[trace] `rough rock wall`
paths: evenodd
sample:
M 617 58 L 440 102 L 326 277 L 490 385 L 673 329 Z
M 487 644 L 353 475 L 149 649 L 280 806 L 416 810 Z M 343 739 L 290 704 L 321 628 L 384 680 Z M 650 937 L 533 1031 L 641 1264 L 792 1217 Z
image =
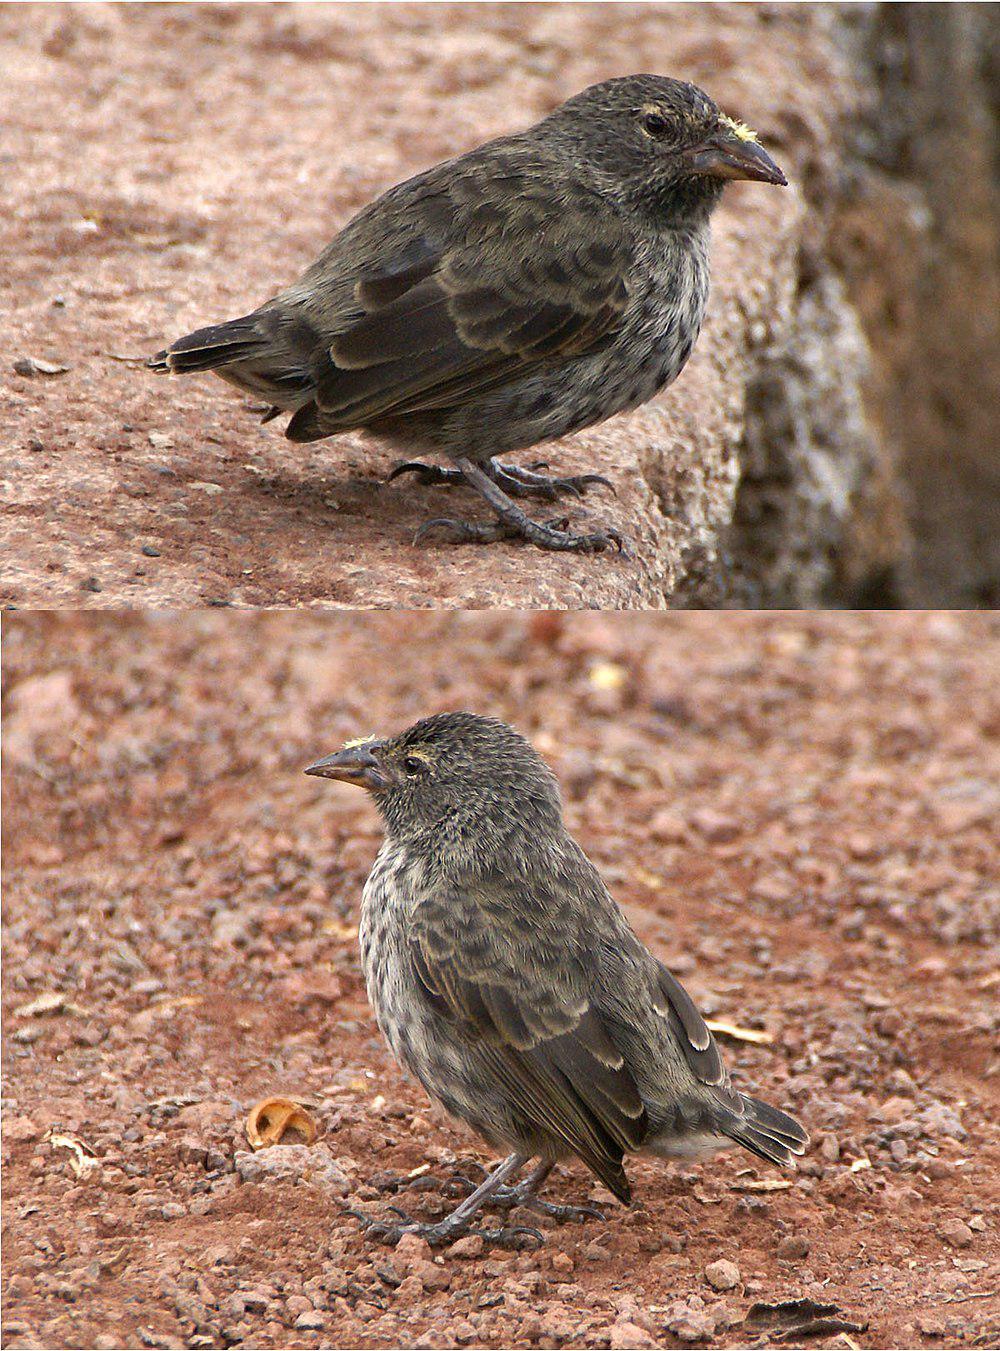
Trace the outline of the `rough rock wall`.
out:
M 748 381 L 735 512 L 717 577 L 717 597 L 749 605 L 990 605 L 1000 596 L 1000 342 L 998 338 L 996 132 L 998 5 L 884 5 L 831 7 L 825 16 L 826 38 L 848 71 L 858 99 L 840 125 L 832 159 L 817 159 L 802 177 L 808 206 L 795 308 Z
M 1000 251 L 998 245 L 1000 144 L 997 134 L 1000 93 L 1000 5 L 881 4 L 874 12 L 861 54 L 879 97 L 860 126 L 857 147 L 867 160 L 872 221 L 866 257 L 853 247 L 849 228 L 834 243 L 858 303 L 880 370 L 882 420 L 886 437 L 897 446 L 899 491 L 910 533 L 910 547 L 898 571 L 899 600 L 912 605 L 1000 605 Z

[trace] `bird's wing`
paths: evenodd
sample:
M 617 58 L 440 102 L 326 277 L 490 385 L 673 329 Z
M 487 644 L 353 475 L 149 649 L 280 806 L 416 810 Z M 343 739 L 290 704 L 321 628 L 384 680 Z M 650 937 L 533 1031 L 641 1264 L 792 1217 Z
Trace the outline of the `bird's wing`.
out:
M 441 1016 L 458 1021 L 486 1057 L 516 1109 L 532 1126 L 565 1142 L 622 1201 L 631 1197 L 622 1165 L 623 1152 L 640 1147 L 647 1130 L 645 1110 L 634 1079 L 607 1032 L 591 996 L 588 945 L 572 907 L 553 891 L 499 877 L 417 904 L 412 917 L 410 956 L 424 996 Z
M 654 1007 L 660 1015 L 667 1018 L 675 1039 L 682 1051 L 689 1067 L 699 1082 L 713 1089 L 721 1102 L 728 1107 L 737 1107 L 740 1095 L 731 1088 L 729 1076 L 720 1056 L 716 1042 L 707 1024 L 688 993 L 667 968 L 655 958 L 650 957 L 650 970 Z
M 302 410 L 303 431 L 317 419 L 328 430 L 454 405 L 546 364 L 594 351 L 614 333 L 629 298 L 625 277 L 633 254 L 627 231 L 616 210 L 594 192 L 567 189 L 555 209 L 529 190 L 513 191 L 505 176 L 469 171 L 437 192 L 413 196 L 405 202 L 405 233 L 380 244 L 378 265 L 360 271 L 354 289 L 358 316 L 330 342 L 326 359 L 317 365 L 315 405 Z

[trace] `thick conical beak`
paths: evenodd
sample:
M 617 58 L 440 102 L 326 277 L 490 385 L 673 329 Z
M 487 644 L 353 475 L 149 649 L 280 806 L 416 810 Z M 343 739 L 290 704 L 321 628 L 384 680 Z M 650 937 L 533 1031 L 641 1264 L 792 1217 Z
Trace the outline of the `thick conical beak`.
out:
M 787 179 L 782 171 L 758 142 L 721 131 L 689 152 L 688 162 L 691 172 L 726 179 L 746 179 L 787 187 Z
M 376 754 L 382 743 L 375 741 L 368 741 L 343 748 L 308 767 L 304 772 L 310 775 L 343 781 L 363 787 L 371 791 L 386 786 L 387 781 L 379 767 Z

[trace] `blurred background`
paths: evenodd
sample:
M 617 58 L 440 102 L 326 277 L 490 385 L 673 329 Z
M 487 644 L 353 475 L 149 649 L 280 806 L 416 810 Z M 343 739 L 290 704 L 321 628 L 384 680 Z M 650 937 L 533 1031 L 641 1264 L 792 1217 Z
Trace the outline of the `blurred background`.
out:
M 837 1305 L 867 1345 L 986 1344 L 996 1327 L 996 1222 L 1000 1153 L 997 1101 L 999 624 L 994 616 L 941 614 L 240 615 L 204 612 L 192 616 L 8 615 L 4 625 L 4 1015 L 5 1324 L 15 1345 L 136 1345 L 144 1328 L 155 1344 L 342 1345 L 675 1345 L 678 1338 L 741 1346 L 760 1332 L 744 1322 L 752 1303 L 804 1297 Z M 782 1174 L 733 1153 L 691 1169 L 633 1160 L 634 1210 L 609 1207 L 607 1223 L 550 1229 L 542 1253 L 472 1252 L 418 1269 L 364 1241 L 339 1201 L 438 1213 L 454 1158 L 486 1164 L 486 1151 L 403 1078 L 375 1029 L 359 970 L 356 930 L 360 892 L 382 835 L 375 808 L 357 789 L 305 777 L 303 767 L 352 736 L 392 731 L 448 707 L 501 715 L 527 734 L 559 775 L 570 825 L 647 945 L 674 970 L 709 1016 L 735 1026 L 722 1048 L 739 1084 L 796 1110 L 814 1139 L 797 1173 Z M 310 1150 L 249 1155 L 243 1126 L 251 1103 L 277 1092 L 309 1103 L 322 1135 Z M 609 1199 L 576 1167 L 559 1172 L 555 1193 Z M 394 1197 L 392 1179 L 428 1165 L 427 1191 Z M 704 1274 L 719 1259 L 736 1264 L 739 1281 L 724 1291 Z M 80 1141 L 81 1158 L 51 1140 L 51 1132 Z
M 25 606 L 237 605 L 488 606 L 994 606 L 1000 599 L 1000 366 L 997 204 L 998 5 L 992 4 L 599 4 L 8 5 L 0 14 L 0 61 L 8 76 L 7 154 L 30 171 L 0 178 L 0 242 L 10 264 L 0 284 L 9 314 L 10 384 L 0 414 L 7 449 L 0 599 Z M 294 277 L 356 210 L 397 181 L 492 137 L 520 129 L 590 82 L 639 69 L 692 79 L 757 128 L 793 181 L 787 193 L 734 184 L 716 218 L 712 301 L 702 338 L 681 380 L 654 404 L 559 445 L 560 466 L 603 469 L 617 485 L 616 522 L 637 543 L 634 563 L 555 558 L 524 549 L 411 549 L 428 498 L 403 486 L 378 490 L 393 456 L 353 436 L 292 448 L 216 381 L 160 382 L 129 360 L 202 323 L 245 311 Z

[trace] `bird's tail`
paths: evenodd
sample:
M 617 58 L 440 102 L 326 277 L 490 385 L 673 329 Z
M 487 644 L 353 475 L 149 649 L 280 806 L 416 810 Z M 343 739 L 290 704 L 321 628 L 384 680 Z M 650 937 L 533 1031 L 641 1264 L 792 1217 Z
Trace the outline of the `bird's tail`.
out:
M 791 1116 L 757 1099 L 741 1095 L 743 1114 L 739 1117 L 734 1116 L 720 1125 L 726 1136 L 770 1162 L 786 1166 L 792 1162 L 792 1156 L 803 1154 L 809 1138 L 807 1133 Z
M 148 359 L 147 366 L 153 370 L 183 373 L 212 370 L 260 355 L 270 345 L 268 335 L 260 331 L 255 316 L 251 315 L 223 323 L 202 328 L 190 334 Z

